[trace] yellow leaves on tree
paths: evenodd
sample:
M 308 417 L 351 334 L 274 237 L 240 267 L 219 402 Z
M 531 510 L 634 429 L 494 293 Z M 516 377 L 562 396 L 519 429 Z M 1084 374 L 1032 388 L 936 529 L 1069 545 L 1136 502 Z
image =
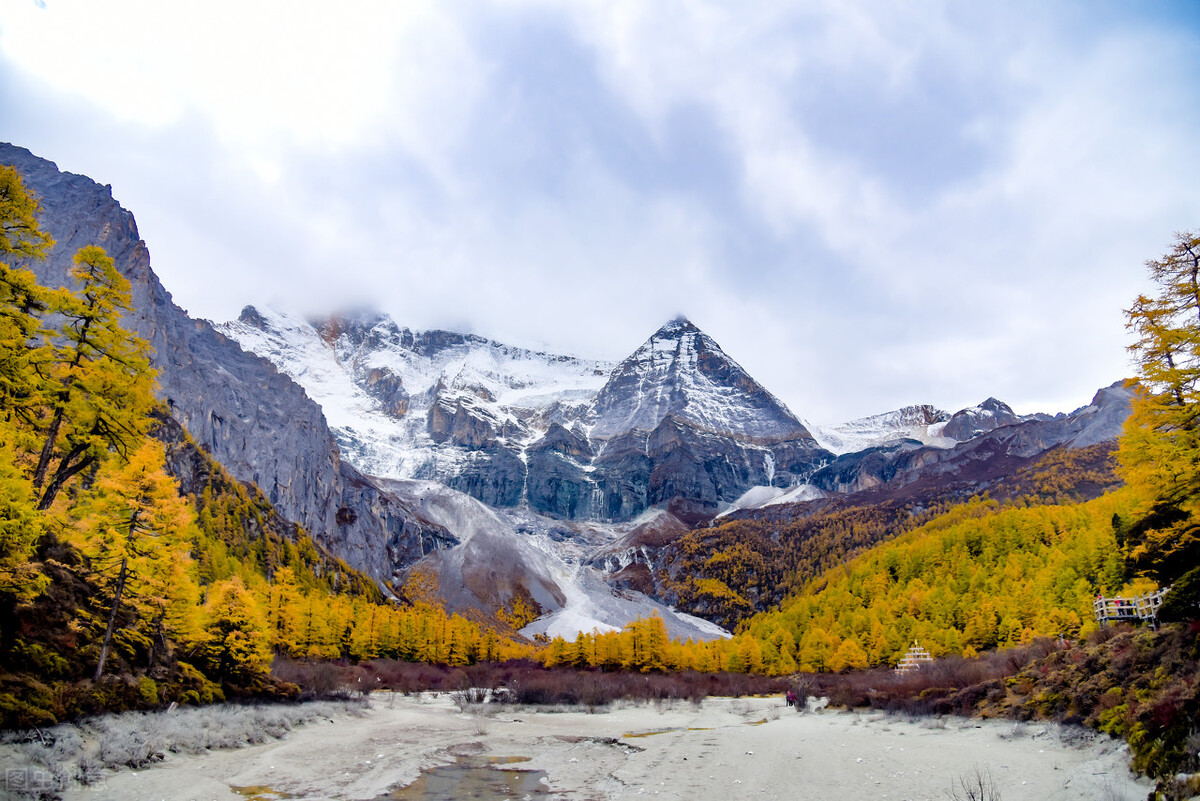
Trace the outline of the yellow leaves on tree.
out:
M 39 201 L 25 189 L 20 175 L 12 166 L 0 165 L 0 647 L 10 647 L 12 613 L 16 605 L 37 596 L 47 583 L 31 560 L 42 529 L 26 464 L 30 425 L 41 402 L 40 383 L 32 353 L 39 346 L 40 316 L 46 309 L 46 290 L 39 286 L 30 271 L 14 269 L 9 262 L 15 259 L 43 258 L 53 241 L 38 226 Z
M 238 686 L 251 687 L 269 673 L 271 653 L 266 622 L 258 607 L 255 597 L 245 586 L 239 577 L 235 576 L 213 586 L 210 590 L 205 612 L 208 619 L 208 638 L 201 651 L 205 664 L 218 681 L 227 681 Z
M 498 620 L 510 626 L 515 630 L 519 630 L 535 620 L 540 616 L 541 612 L 540 608 L 534 599 L 526 591 L 513 594 L 505 608 L 498 610 L 496 614 Z
M 123 604 L 136 614 L 130 631 L 146 633 L 153 621 L 164 621 L 173 585 L 191 579 L 177 569 L 189 559 L 187 548 L 189 529 L 195 519 L 192 507 L 180 496 L 175 481 L 165 474 L 163 448 L 157 441 L 144 439 L 125 464 L 113 459 L 105 462 L 88 493 L 68 511 L 76 545 L 87 558 L 107 595 L 108 619 L 95 676 L 101 676 Z
M 1127 422 L 1118 453 L 1123 479 L 1139 494 L 1142 504 L 1130 525 L 1121 527 L 1131 572 L 1170 583 L 1200 568 L 1200 424 L 1200 233 L 1177 233 L 1174 247 L 1160 259 L 1148 261 L 1146 265 L 1157 292 L 1153 296 L 1141 295 L 1127 312 L 1128 327 L 1137 337 L 1131 348 L 1136 357 L 1143 386 L 1134 401 L 1132 414 Z
M 19 172 L 11 165 L 0 165 L 0 258 L 42 258 L 54 243 L 52 238 L 41 229 L 37 219 L 41 210 L 40 201 L 26 189 Z
M 410 569 L 400 593 L 405 600 L 414 605 L 421 604 L 429 606 L 440 606 L 440 600 L 438 593 L 438 578 L 436 573 L 431 569 L 423 565 L 417 565 Z
M 37 512 L 31 482 L 15 467 L 17 453 L 10 443 L 0 439 L 0 598 L 7 598 L 7 607 L 36 597 L 45 587 L 47 580 L 38 570 L 32 559 L 35 547 L 42 534 L 44 522 L 42 515 Z M 0 429 L 1 438 L 7 433 Z
M 52 341 L 53 358 L 46 367 L 48 384 L 46 416 L 40 422 L 44 440 L 33 477 L 33 488 L 40 493 L 38 508 L 48 509 L 67 481 L 112 453 L 124 459 L 139 444 L 149 429 L 149 415 L 155 403 L 152 393 L 155 377 L 149 366 L 147 343 L 120 326 L 121 312 L 131 310 L 130 283 L 116 271 L 113 262 L 100 247 L 87 246 L 76 254 L 72 274 L 80 285 L 77 293 L 61 290 L 52 294 L 51 309 L 61 324 Z

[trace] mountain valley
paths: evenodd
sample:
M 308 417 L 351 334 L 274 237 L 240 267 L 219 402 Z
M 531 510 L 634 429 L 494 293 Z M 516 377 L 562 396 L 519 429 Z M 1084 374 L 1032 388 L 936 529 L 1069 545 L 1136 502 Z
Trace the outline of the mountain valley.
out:
M 1097 392 L 1091 403 L 1069 414 L 1018 415 L 996 398 L 951 414 L 924 404 L 823 429 L 803 423 L 686 319 L 671 320 L 618 365 L 522 350 L 471 335 L 404 330 L 384 315 L 364 314 L 306 322 L 283 313 L 246 308 L 239 320 L 218 328 L 278 366 L 324 406 L 346 458 L 366 473 L 384 477 L 381 485 L 424 525 L 444 527 L 457 544 L 427 554 L 420 564 L 440 576 L 450 608 L 498 608 L 497 600 L 512 597 L 509 576 L 526 575 L 541 616 L 523 632 L 550 635 L 618 628 L 630 610 L 657 608 L 675 636 L 705 638 L 719 632 L 673 610 L 674 606 L 730 626 L 748 612 L 763 611 L 812 574 L 774 575 L 775 588 L 754 594 L 737 615 L 688 588 L 698 580 L 729 580 L 729 575 L 710 575 L 682 545 L 713 555 L 729 545 L 706 531 L 728 521 L 767 521 L 790 528 L 809 518 L 829 520 L 875 508 L 900 517 L 895 524 L 871 530 L 898 532 L 914 509 L 934 509 L 987 492 L 1002 494 L 1056 451 L 1088 453 L 1074 470 L 1105 461 L 1128 413 L 1132 391 L 1120 382 Z M 410 498 L 438 487 L 440 517 Z M 1101 478 L 1083 498 L 1113 485 L 1110 467 L 1099 467 Z M 826 559 L 846 559 L 855 552 L 829 544 Z M 472 571 L 470 564 L 506 564 L 504 573 Z M 735 597 L 746 588 L 721 585 Z M 820 525 L 806 535 L 820 539 Z
M 84 242 L 102 242 L 134 286 L 135 317 L 128 322 L 152 343 L 163 401 L 186 430 L 237 478 L 257 485 L 279 510 L 354 568 L 364 570 L 390 592 L 400 592 L 414 568 L 433 574 L 447 608 L 495 615 L 521 602 L 539 612 L 526 634 L 615 629 L 656 609 L 679 637 L 719 637 L 720 629 L 685 613 L 709 608 L 678 589 L 679 542 L 690 532 L 733 520 L 799 521 L 833 504 L 855 507 L 889 499 L 928 506 L 973 496 L 1057 448 L 1080 448 L 1115 440 L 1128 413 L 1130 390 L 1115 384 L 1073 414 L 1019 416 L 995 398 L 952 414 L 924 404 L 826 428 L 806 424 L 686 318 L 671 319 L 620 362 L 603 362 L 513 347 L 475 335 L 443 331 L 413 332 L 380 313 L 360 312 L 307 321 L 284 312 L 247 307 L 237 321 L 214 325 L 187 317 L 157 280 L 132 216 L 113 200 L 109 189 L 6 144 L 0 160 L 18 165 L 42 200 L 46 230 L 60 242 L 47 260 L 29 265 L 50 285 L 65 285 L 71 250 Z

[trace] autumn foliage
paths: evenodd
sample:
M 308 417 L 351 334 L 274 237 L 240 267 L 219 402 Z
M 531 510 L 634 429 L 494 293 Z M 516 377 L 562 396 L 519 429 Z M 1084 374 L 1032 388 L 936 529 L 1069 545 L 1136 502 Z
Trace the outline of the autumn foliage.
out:
M 207 702 L 235 694 L 294 694 L 295 688 L 270 677 L 271 660 L 277 652 L 305 659 L 362 660 L 383 657 L 460 665 L 524 655 L 533 649 L 427 603 L 388 603 L 374 583 L 322 549 L 300 529 L 282 520 L 255 488 L 239 484 L 198 448 L 155 402 L 147 345 L 120 324 L 130 309 L 130 286 L 101 248 L 89 245 L 75 254 L 74 290 L 42 288 L 29 271 L 0 264 L 0 725 L 32 725 L 92 712 L 171 702 Z M 38 205 L 12 168 L 0 167 L 0 258 L 41 258 L 53 243 L 37 227 Z
M 1123 570 L 1112 526 L 1113 515 L 1128 507 L 1127 494 L 1115 493 L 1086 503 L 1059 506 L 1005 507 L 994 501 L 978 500 L 962 505 L 823 576 L 776 611 L 758 616 L 745 624 L 745 631 L 764 640 L 785 632 L 797 641 L 796 660 L 802 671 L 831 671 L 897 663 L 915 639 L 936 655 L 972 655 L 980 651 L 1017 646 L 1041 636 L 1074 638 L 1094 627 L 1091 604 L 1095 595 L 1121 589 Z
M 12 168 L 0 166 L 0 726 L 29 726 L 107 710 L 220 700 L 232 695 L 293 696 L 328 673 L 404 690 L 446 682 L 511 680 L 534 703 L 591 703 L 620 691 L 664 698 L 753 686 L 778 688 L 772 677 L 789 677 L 816 691 L 841 692 L 844 701 L 902 708 L 905 693 L 936 711 L 1055 717 L 1083 722 L 1128 738 L 1140 769 L 1165 778 L 1182 765 L 1194 769 L 1197 652 L 1195 623 L 1153 632 L 1100 631 L 1091 615 L 1094 596 L 1174 582 L 1163 616 L 1187 622 L 1200 617 L 1200 240 L 1182 233 L 1170 253 L 1148 264 L 1158 295 L 1139 297 L 1128 313 L 1142 382 L 1114 462 L 1111 444 L 1051 451 L 985 488 L 861 501 L 835 499 L 692 530 L 667 546 L 657 581 L 670 602 L 734 630 L 732 638 L 674 641 L 660 617 L 533 643 L 516 634 L 542 611 L 528 596 L 512 596 L 494 620 L 450 614 L 437 604 L 436 575 L 415 569 L 393 598 L 279 515 L 255 487 L 241 484 L 204 453 L 155 401 L 147 345 L 120 324 L 130 309 L 130 288 L 101 247 L 87 246 L 75 254 L 74 290 L 47 288 L 10 262 L 43 257 L 53 244 L 37 225 L 38 205 Z M 890 670 L 915 640 L 946 662 L 919 679 L 897 679 Z
M 839 498 L 754 513 L 754 517 L 734 520 L 692 530 L 667 547 L 660 576 L 670 600 L 683 609 L 732 628 L 753 615 L 775 607 L 827 571 L 838 568 L 857 555 L 927 523 L 956 504 L 971 500 L 974 495 L 955 488 L 947 492 L 933 491 L 897 498 Z M 988 496 L 997 501 L 1033 505 L 1069 504 L 1093 499 L 1121 484 L 1115 473 L 1112 442 L 1076 449 L 1057 447 L 988 487 Z

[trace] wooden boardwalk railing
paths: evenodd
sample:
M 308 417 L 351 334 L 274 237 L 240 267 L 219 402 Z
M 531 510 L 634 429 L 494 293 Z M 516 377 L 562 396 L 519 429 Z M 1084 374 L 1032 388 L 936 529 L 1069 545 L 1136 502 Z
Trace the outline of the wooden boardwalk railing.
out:
M 1170 587 L 1166 587 L 1147 594 L 1131 597 L 1109 597 L 1097 596 L 1094 602 L 1094 612 L 1096 620 L 1103 624 L 1123 621 L 1156 622 L 1158 611 L 1162 604 L 1164 595 L 1169 591 Z

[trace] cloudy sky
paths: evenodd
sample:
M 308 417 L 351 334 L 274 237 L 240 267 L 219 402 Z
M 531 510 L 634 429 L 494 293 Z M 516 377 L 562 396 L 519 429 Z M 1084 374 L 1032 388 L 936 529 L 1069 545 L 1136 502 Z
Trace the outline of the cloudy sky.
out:
M 1085 404 L 1095 389 L 1131 373 L 1122 311 L 1145 286 L 1143 262 L 1167 250 L 1174 231 L 1200 227 L 1200 6 L 1193 2 L 713 2 L 481 0 L 412 2 L 130 2 L 86 0 L 0 0 L 0 137 L 108 185 L 137 219 L 155 269 L 178 303 L 196 316 L 229 320 L 248 302 L 314 313 L 372 304 L 409 327 L 467 330 L 511 343 L 610 359 L 623 358 L 669 318 L 685 313 L 800 416 L 829 423 L 922 401 L 955 410 L 994 394 L 1021 411 L 1059 411 Z

